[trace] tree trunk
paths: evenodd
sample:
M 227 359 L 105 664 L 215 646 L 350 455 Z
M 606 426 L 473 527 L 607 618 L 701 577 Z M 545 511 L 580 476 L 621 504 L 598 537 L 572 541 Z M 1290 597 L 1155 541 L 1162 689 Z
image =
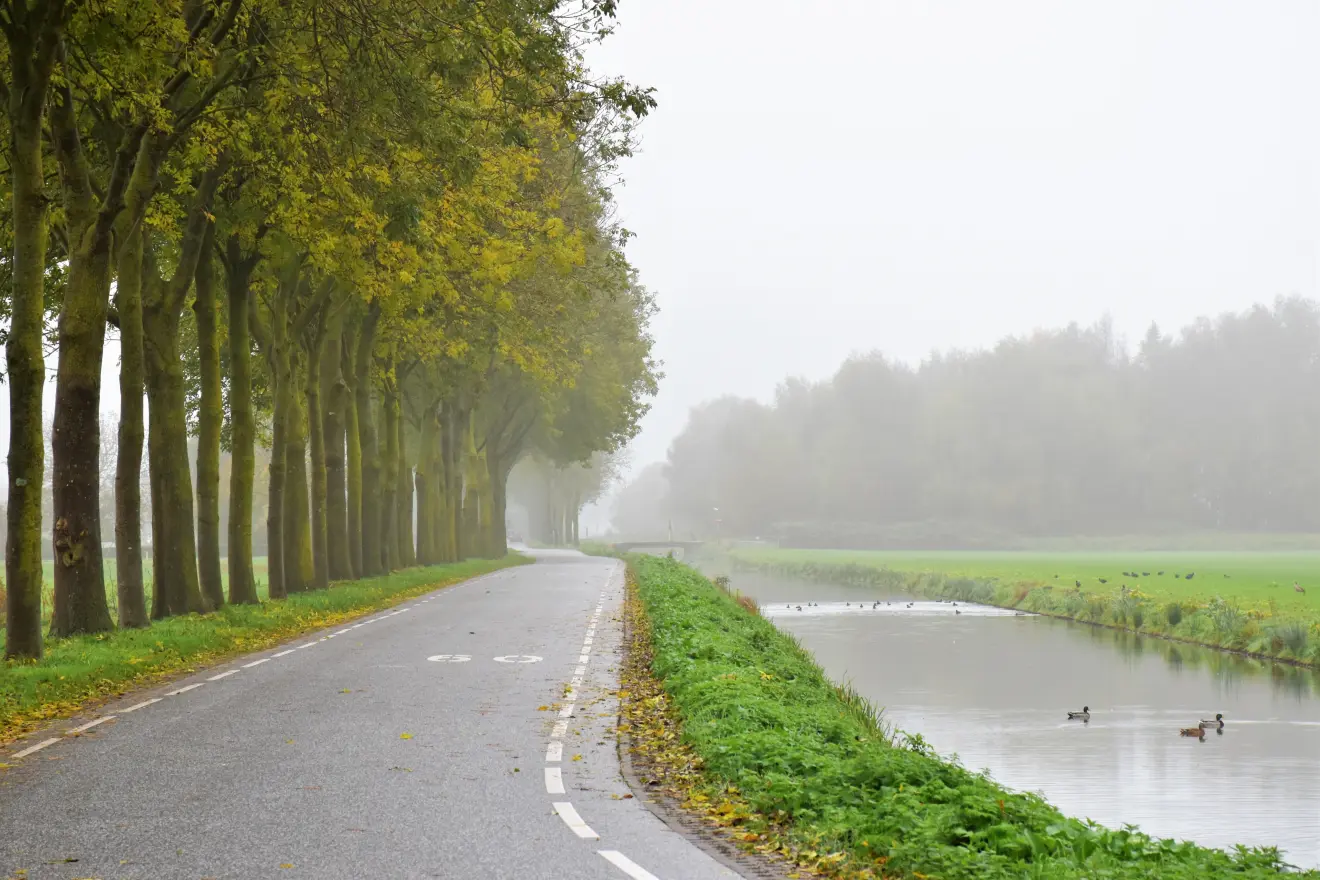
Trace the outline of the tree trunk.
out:
M 341 342 L 341 371 L 345 384 L 343 399 L 345 422 L 344 426 L 346 445 L 346 482 L 348 546 L 352 578 L 364 577 L 362 550 L 362 485 L 361 440 L 356 389 L 356 374 L 353 364 L 349 335 L 345 334 Z
M 229 393 L 231 428 L 231 464 L 228 533 L 229 601 L 233 604 L 254 604 L 258 602 L 253 565 L 252 543 L 255 460 L 255 423 L 251 393 L 251 346 L 248 299 L 250 274 L 255 261 L 242 257 L 237 238 L 231 237 L 227 245 L 230 374 Z
M 289 593 L 285 573 L 293 564 L 286 561 L 286 547 L 284 535 L 285 519 L 284 507 L 286 495 L 287 467 L 286 460 L 288 424 L 291 402 L 286 399 L 290 392 L 287 355 L 280 347 L 271 358 L 274 403 L 272 417 L 271 459 L 269 469 L 267 520 L 268 570 L 271 599 L 284 599 Z
M 399 558 L 401 567 L 411 567 L 417 565 L 417 556 L 414 541 L 414 516 L 413 473 L 408 457 L 406 443 L 406 420 L 402 417 L 401 408 L 396 394 L 396 417 L 398 460 L 398 474 L 396 498 L 397 511 L 396 522 L 396 532 Z
M 346 460 L 345 451 L 345 410 L 348 396 L 341 372 L 342 330 L 335 326 L 324 345 L 321 360 L 321 400 L 323 407 L 323 442 L 325 447 L 327 576 L 329 580 L 346 580 L 354 577 L 350 553 L 349 540 Z
M 115 544 L 119 626 L 139 628 L 148 625 L 144 584 L 141 539 L 141 479 L 143 444 L 145 437 L 143 402 L 144 392 L 144 366 L 142 310 L 143 241 L 140 225 L 135 225 L 121 249 L 116 287 L 116 306 L 119 319 L 121 352 L 120 375 L 120 414 L 117 445 L 115 487 Z
M 198 421 L 197 476 L 197 529 L 200 590 L 209 607 L 218 608 L 224 604 L 221 570 L 220 535 L 220 448 L 223 407 L 219 341 L 218 308 L 211 257 L 215 228 L 209 223 L 196 268 L 194 311 L 196 317 L 200 368 L 200 397 Z
M 417 551 L 418 563 L 429 566 L 437 561 L 434 548 L 433 503 L 431 496 L 434 484 L 434 471 L 435 421 L 433 409 L 422 413 L 417 467 L 415 473 Z
M 384 573 L 382 546 L 382 496 L 380 459 L 377 441 L 376 419 L 373 414 L 372 399 L 371 363 L 375 340 L 375 328 L 380 315 L 379 306 L 372 304 L 361 329 L 357 343 L 355 369 L 357 413 L 360 442 L 362 497 L 361 526 L 362 552 L 362 576 L 372 576 Z
M 387 386 L 382 395 L 380 411 L 380 435 L 384 442 L 383 466 L 381 475 L 382 495 L 381 509 L 382 525 L 382 547 L 383 563 L 388 572 L 402 568 L 398 539 L 398 498 L 400 462 L 399 435 L 398 427 L 399 415 L 397 393 L 392 386 Z
M 325 337 L 323 318 L 307 351 L 306 389 L 307 407 L 307 421 L 310 439 L 311 468 L 310 473 L 311 497 L 310 521 L 313 568 L 312 589 L 323 589 L 328 586 L 329 574 L 327 507 L 328 477 L 321 395 L 321 363 Z
M 507 481 L 510 468 L 506 467 L 502 459 L 488 449 L 486 461 L 490 486 L 490 495 L 492 502 L 490 550 L 493 558 L 500 558 L 507 554 L 507 533 L 506 524 L 507 502 Z
M 44 475 L 43 394 L 45 378 L 42 344 L 48 213 L 42 161 L 42 119 L 59 31 L 43 35 L 48 42 L 39 43 L 31 28 L 11 21 L 8 30 L 10 161 L 13 219 L 12 281 L 10 334 L 5 347 L 9 401 L 8 495 L 6 549 L 6 658 L 42 656 L 41 610 L 42 572 L 41 530 Z
M 284 570 L 285 588 L 288 593 L 302 592 L 311 588 L 314 580 L 314 565 L 312 556 L 307 457 L 307 409 L 301 393 L 298 366 L 293 366 L 288 375 L 289 392 L 287 396 L 290 408 L 286 422 L 286 435 L 284 504 Z
M 179 313 L 157 302 L 144 304 L 144 344 L 149 410 L 149 442 L 148 447 L 153 503 L 153 574 L 155 585 L 153 616 L 159 618 L 177 614 L 207 611 L 199 586 L 193 523 L 191 475 L 187 458 L 187 435 L 184 382 L 179 344 Z

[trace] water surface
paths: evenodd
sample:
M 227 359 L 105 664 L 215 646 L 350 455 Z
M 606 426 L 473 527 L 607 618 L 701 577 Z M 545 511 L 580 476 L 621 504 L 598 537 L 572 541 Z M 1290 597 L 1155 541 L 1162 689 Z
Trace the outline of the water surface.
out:
M 988 769 L 995 779 L 1014 789 L 1039 792 L 1066 813 L 1114 827 L 1133 823 L 1150 833 L 1224 848 L 1237 843 L 1280 846 L 1288 860 L 1303 867 L 1320 867 L 1320 677 L 1312 671 L 1262 663 L 1211 650 L 999 609 L 923 601 L 866 588 L 814 583 L 747 573 L 734 573 L 732 586 L 757 598 L 767 616 L 800 639 L 833 678 L 846 681 L 884 710 L 886 720 L 907 732 L 919 733 L 943 756 L 955 755 L 970 770 Z M 1219 712 L 1227 727 L 1200 740 L 1180 737 L 1177 732 Z M 1090 723 L 1068 722 L 1066 711 L 1091 706 Z

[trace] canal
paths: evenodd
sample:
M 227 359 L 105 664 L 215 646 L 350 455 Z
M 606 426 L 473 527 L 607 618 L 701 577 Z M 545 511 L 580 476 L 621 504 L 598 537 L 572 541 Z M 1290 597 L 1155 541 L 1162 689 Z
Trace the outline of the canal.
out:
M 1320 867 L 1320 676 L 1313 671 L 1254 661 L 1225 653 L 1043 617 L 1018 615 L 999 609 L 925 601 L 866 588 L 736 572 L 731 586 L 758 599 L 765 615 L 798 638 L 833 679 L 845 681 L 884 710 L 885 721 L 908 733 L 919 733 L 944 757 L 955 756 L 969 770 L 983 770 L 1009 788 L 1038 792 L 1066 813 L 1113 827 L 1134 823 L 1149 833 L 1225 848 L 1238 843 L 1280 847 L 1288 861 L 1303 867 Z M 1179 737 L 1179 730 L 1222 712 L 1226 725 L 1202 739 Z M 1090 706 L 1090 723 L 1069 722 L 1065 713 Z

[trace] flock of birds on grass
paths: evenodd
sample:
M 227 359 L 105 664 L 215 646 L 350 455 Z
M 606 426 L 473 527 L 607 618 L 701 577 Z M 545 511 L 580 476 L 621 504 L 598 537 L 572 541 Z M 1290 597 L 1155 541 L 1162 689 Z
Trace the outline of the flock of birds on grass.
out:
M 1207 729 L 1214 729 L 1221 734 L 1225 725 L 1222 713 L 1217 713 L 1214 719 L 1201 719 L 1197 726 L 1186 728 L 1179 728 L 1179 735 L 1183 737 L 1193 737 L 1204 741 Z M 1067 715 L 1068 719 L 1086 722 L 1090 721 L 1090 713 L 1089 706 L 1084 706 L 1080 712 L 1069 711 Z
M 877 610 L 882 606 L 892 606 L 893 602 L 874 600 L 869 605 L 870 610 Z M 785 604 L 785 610 L 793 610 L 802 611 L 804 605 Z M 956 601 L 951 601 L 947 604 L 954 609 L 954 613 L 959 616 L 961 612 Z M 867 603 L 859 602 L 855 606 L 860 610 L 867 609 Z M 808 601 L 806 607 L 819 607 L 819 603 Z M 902 607 L 913 608 L 915 603 L 909 602 Z M 1015 616 L 1025 616 L 1024 612 L 1015 612 Z M 854 603 L 846 602 L 845 607 L 852 607 Z M 936 604 L 945 604 L 944 600 L 936 600 Z

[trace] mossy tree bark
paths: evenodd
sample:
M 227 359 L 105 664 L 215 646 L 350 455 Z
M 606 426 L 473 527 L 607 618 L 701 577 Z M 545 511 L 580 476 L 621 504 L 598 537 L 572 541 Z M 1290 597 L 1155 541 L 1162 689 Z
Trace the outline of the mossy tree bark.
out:
M 345 580 L 354 577 L 349 544 L 347 484 L 347 466 L 345 450 L 345 411 L 348 393 L 342 374 L 342 327 L 334 320 L 328 329 L 321 357 L 320 381 L 326 484 L 326 524 L 327 576 L 329 580 Z
M 284 519 L 284 576 L 286 593 L 302 592 L 311 588 L 314 580 L 314 565 L 312 556 L 307 457 L 308 433 L 308 411 L 303 395 L 305 366 L 300 358 L 290 358 L 291 368 L 287 376 L 288 392 L 280 396 L 290 408 L 286 420 L 284 464 L 286 471 L 283 505 Z
M 169 282 L 155 281 L 145 288 L 143 305 L 144 345 L 149 412 L 148 450 L 153 506 L 153 569 L 155 584 L 153 617 L 209 610 L 199 585 L 193 513 L 193 489 L 188 459 L 184 376 L 179 341 L 179 328 L 187 292 L 191 286 L 210 217 L 210 206 L 220 171 L 212 170 L 203 175 L 186 222 L 177 265 Z
M 144 413 L 144 363 L 142 315 L 143 241 L 141 226 L 134 224 L 122 246 L 119 259 L 115 299 L 121 346 L 119 382 L 120 394 L 120 415 L 118 428 L 115 485 L 115 526 L 116 568 L 119 626 L 127 628 L 146 627 L 149 622 L 146 605 L 141 534 L 142 507 L 141 484 L 143 445 L 145 440 Z
M 39 658 L 42 654 L 41 611 L 42 567 L 41 536 L 42 490 L 44 482 L 44 446 L 42 410 L 45 377 L 42 345 L 48 234 L 48 203 L 44 185 L 42 122 L 56 56 L 70 4 L 57 0 L 31 7 L 26 3 L 9 3 L 10 17 L 5 33 L 8 46 L 8 119 L 11 151 L 9 155 L 13 226 L 12 277 L 10 334 L 5 347 L 9 404 L 8 489 L 6 551 L 6 658 Z
M 327 521 L 328 489 L 327 457 L 324 429 L 324 417 L 321 391 L 322 381 L 322 358 L 326 336 L 326 320 L 323 312 L 316 322 L 307 348 L 306 393 L 311 463 L 310 473 L 311 493 L 310 522 L 313 569 L 312 589 L 325 589 L 329 582 L 329 550 L 327 544 L 329 534 Z
M 352 578 L 364 577 L 362 550 L 362 493 L 361 438 L 358 411 L 358 397 L 356 393 L 355 348 L 349 334 L 345 333 L 341 341 L 341 375 L 344 381 L 344 395 L 343 402 L 346 451 L 345 460 L 346 468 L 345 472 L 348 539 L 347 543 Z
M 360 443 L 362 576 L 372 576 L 384 573 L 382 546 L 382 501 L 380 457 L 377 438 L 377 420 L 373 411 L 371 364 L 380 309 L 374 302 L 369 307 L 359 333 L 354 366 L 358 429 Z
M 398 501 L 400 458 L 398 422 L 399 414 L 397 387 L 393 379 L 394 363 L 388 362 L 384 371 L 387 378 L 383 388 L 380 410 L 380 436 L 383 441 L 383 453 L 380 479 L 382 490 L 381 509 L 382 531 L 382 561 L 387 572 L 402 568 L 398 540 Z
M 196 468 L 197 474 L 197 530 L 200 589 L 209 607 L 218 608 L 224 604 L 221 568 L 220 537 L 220 450 L 223 409 L 220 350 L 219 314 L 211 252 L 214 245 L 214 226 L 209 223 L 196 268 L 194 310 L 197 326 L 200 387 Z
M 252 399 L 251 340 L 249 319 L 250 279 L 258 260 L 257 253 L 245 254 L 237 237 L 232 235 L 226 243 L 225 258 L 229 320 L 228 329 L 230 379 L 229 394 L 231 429 L 231 460 L 227 562 L 229 574 L 229 601 L 233 604 L 254 604 L 258 602 L 252 555 L 253 511 L 256 430 Z

